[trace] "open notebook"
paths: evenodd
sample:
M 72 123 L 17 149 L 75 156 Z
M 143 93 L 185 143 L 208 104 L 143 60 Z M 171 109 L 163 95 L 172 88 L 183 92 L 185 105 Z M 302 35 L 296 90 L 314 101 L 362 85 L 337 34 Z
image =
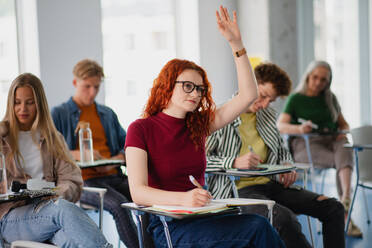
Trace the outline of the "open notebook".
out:
M 196 214 L 211 213 L 216 212 L 223 211 L 231 207 L 241 206 L 248 205 L 266 205 L 271 206 L 275 204 L 275 201 L 269 200 L 254 199 L 240 198 L 229 198 L 225 199 L 218 199 L 212 200 L 210 204 L 202 207 L 188 207 L 182 206 L 160 205 L 154 205 L 147 209 L 156 211 L 177 214 Z
M 276 174 L 289 172 L 295 170 L 296 168 L 295 166 L 291 165 L 275 165 L 265 164 L 262 164 L 255 166 L 259 169 L 252 169 L 254 170 L 248 169 L 237 169 L 233 168 L 231 169 L 227 169 L 226 172 L 229 173 L 247 175 L 260 175 L 260 176 Z

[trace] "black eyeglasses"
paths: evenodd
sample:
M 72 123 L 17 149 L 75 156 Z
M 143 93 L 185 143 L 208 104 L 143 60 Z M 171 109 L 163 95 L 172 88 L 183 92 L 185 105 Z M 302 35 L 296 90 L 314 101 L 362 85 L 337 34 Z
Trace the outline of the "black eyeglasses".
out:
M 182 83 L 182 87 L 185 93 L 189 93 L 193 92 L 194 89 L 196 89 L 196 91 L 200 97 L 205 95 L 207 91 L 207 87 L 203 86 L 201 86 L 197 85 L 192 82 L 188 81 L 177 81 L 174 83 Z

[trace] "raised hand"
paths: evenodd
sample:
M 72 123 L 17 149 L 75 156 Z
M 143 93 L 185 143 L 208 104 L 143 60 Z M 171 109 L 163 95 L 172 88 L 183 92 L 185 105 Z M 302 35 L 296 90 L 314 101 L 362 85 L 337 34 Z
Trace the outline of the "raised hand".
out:
M 233 20 L 231 20 L 230 16 L 226 7 L 220 6 L 220 10 L 218 11 L 217 9 L 216 13 L 216 17 L 219 31 L 226 39 L 229 43 L 232 43 L 241 42 L 241 36 L 239 28 L 237 22 L 237 18 L 236 11 L 233 11 Z

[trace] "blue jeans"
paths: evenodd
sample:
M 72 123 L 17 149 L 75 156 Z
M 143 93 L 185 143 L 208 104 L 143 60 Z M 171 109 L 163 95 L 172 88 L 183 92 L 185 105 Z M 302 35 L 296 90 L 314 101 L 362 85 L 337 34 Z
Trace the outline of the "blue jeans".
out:
M 193 248 L 199 247 L 204 248 L 254 247 L 257 248 L 278 248 L 285 247 L 278 234 L 265 218 L 257 215 L 250 214 L 234 215 L 233 214 L 193 219 L 175 220 L 167 222 L 169 229 L 172 242 L 174 247 Z M 156 247 L 167 247 L 164 231 L 161 221 L 157 216 L 151 215 L 148 230 L 152 235 Z
M 41 242 L 48 241 L 62 248 L 83 247 L 95 247 L 99 248 L 108 247 L 113 247 L 107 241 L 97 226 L 79 207 L 72 203 L 62 199 L 55 200 L 40 200 L 30 204 L 13 209 L 6 214 L 0 221 L 0 234 L 5 241 L 10 243 L 16 240 L 25 240 Z M 0 243 L 0 247 L 4 246 Z

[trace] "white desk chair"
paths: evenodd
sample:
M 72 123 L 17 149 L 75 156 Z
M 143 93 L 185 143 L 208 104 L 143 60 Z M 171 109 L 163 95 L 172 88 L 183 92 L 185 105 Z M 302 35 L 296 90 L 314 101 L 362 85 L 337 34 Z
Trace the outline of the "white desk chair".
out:
M 310 177 L 312 189 L 313 192 L 317 192 L 316 188 L 315 179 L 315 168 L 312 157 L 311 153 L 310 142 L 310 137 L 314 137 L 319 135 L 317 134 L 311 133 L 308 133 L 304 134 L 284 134 L 282 135 L 288 149 L 293 155 L 293 152 L 290 145 L 290 138 L 302 138 L 304 139 L 306 151 L 308 159 L 308 163 L 301 163 L 301 165 L 305 165 L 308 164 L 308 170 L 306 170 L 310 172 Z M 316 169 L 320 169 L 322 174 L 321 185 L 320 191 L 317 193 L 323 194 L 324 192 L 324 185 L 327 168 L 318 168 Z M 316 226 L 317 232 L 320 236 L 321 232 L 321 229 L 320 222 L 316 220 Z M 300 163 L 295 163 L 296 165 Z M 307 184 L 307 179 L 306 181 L 306 186 Z
M 307 134 L 283 134 L 283 138 L 289 151 L 293 154 L 293 152 L 290 145 L 290 138 L 302 138 L 304 139 L 306 151 L 308 159 L 308 163 L 296 163 L 297 166 L 297 164 L 304 165 L 308 164 L 308 170 L 310 173 L 310 178 L 313 192 L 317 192 L 315 182 L 315 167 L 312 158 L 310 144 L 310 137 L 314 136 L 318 136 L 315 134 L 309 133 Z M 323 172 L 322 179 L 321 188 L 319 193 L 323 195 L 325 174 Z M 322 170 L 322 172 L 326 170 L 328 168 L 325 168 L 320 170 Z
M 98 208 L 99 214 L 99 227 L 102 232 L 103 228 L 103 212 L 104 200 L 104 196 L 107 191 L 107 189 L 105 188 L 89 187 L 85 187 L 84 185 L 83 190 L 83 191 L 97 193 L 99 196 L 100 201 L 99 206 L 99 210 Z M 84 204 L 79 201 L 78 204 L 81 208 L 86 209 L 90 209 L 97 210 L 96 207 L 92 206 L 88 204 Z
M 310 170 L 311 170 L 311 166 L 308 164 L 298 163 L 294 163 L 294 164 L 298 170 L 302 170 L 303 172 L 303 188 L 305 189 L 307 188 L 308 178 L 307 176 Z M 313 248 L 315 247 L 314 243 L 314 239 L 312 230 L 310 216 L 306 215 L 307 219 L 309 231 L 310 237 L 311 239 L 311 243 Z
M 238 190 L 237 190 L 235 182 L 237 180 L 239 180 L 239 177 L 235 176 L 228 176 L 231 181 L 233 189 L 233 197 L 235 198 L 239 198 Z M 305 164 L 295 164 L 295 166 L 299 169 L 304 170 L 304 188 L 306 189 L 305 183 L 307 183 L 307 170 L 311 169 L 310 168 L 310 166 Z M 311 225 L 310 217 L 308 216 L 307 215 L 308 225 L 312 246 L 314 248 L 314 242 L 312 230 Z M 273 215 L 272 217 L 273 208 L 274 204 L 267 204 L 267 206 L 269 213 L 269 219 L 271 224 L 273 225 Z
M 372 189 L 372 149 L 364 149 L 367 148 L 362 146 L 372 145 L 372 126 L 363 126 L 351 130 L 351 133 L 354 145 L 355 164 L 356 178 L 356 184 L 353 195 L 352 200 L 349 211 L 347 222 L 348 225 L 350 219 L 355 199 L 356 194 L 359 187 L 363 188 L 362 189 L 363 197 L 366 211 L 367 219 L 367 223 L 370 224 L 370 218 L 368 210 L 368 205 L 365 193 L 365 189 Z M 360 147 L 355 146 L 360 144 Z

